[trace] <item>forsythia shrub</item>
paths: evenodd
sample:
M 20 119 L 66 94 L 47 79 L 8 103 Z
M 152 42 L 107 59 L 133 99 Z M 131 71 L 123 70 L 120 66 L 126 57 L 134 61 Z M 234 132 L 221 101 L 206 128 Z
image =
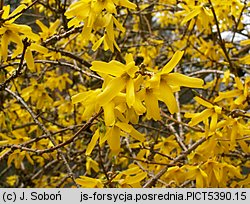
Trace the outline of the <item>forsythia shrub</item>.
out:
M 5 0 L 0 0 L 0 179 L 0 187 L 110 187 L 123 188 L 156 187 L 250 187 L 250 59 L 249 20 L 250 2 L 245 0 L 230 0 L 226 1 L 208 0 L 163 0 L 155 1 L 109 0 L 68 0 L 64 1 L 22 0 L 16 8 L 12 5 L 6 5 Z

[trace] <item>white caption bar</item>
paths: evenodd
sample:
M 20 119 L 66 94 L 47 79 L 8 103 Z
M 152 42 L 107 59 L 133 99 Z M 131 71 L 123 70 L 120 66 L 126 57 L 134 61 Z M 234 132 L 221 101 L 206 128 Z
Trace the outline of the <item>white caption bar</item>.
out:
M 50 189 L 40 189 L 36 188 L 32 189 L 16 188 L 8 189 L 0 188 L 0 204 L 6 203 L 7 204 L 13 203 L 20 204 L 38 203 L 49 204 L 60 204 L 64 203 L 73 204 L 81 204 L 85 203 L 90 204 L 116 203 L 137 204 L 143 203 L 144 204 L 155 202 L 160 203 L 169 203 L 173 204 L 182 203 L 199 203 L 202 201 L 213 203 L 227 204 L 230 203 L 250 203 L 250 189 L 245 188 L 229 189 L 224 188 L 194 189 L 187 188 L 183 189 L 159 189 L 155 188 L 147 189 L 86 189 L 83 188 L 79 189 L 60 188 Z

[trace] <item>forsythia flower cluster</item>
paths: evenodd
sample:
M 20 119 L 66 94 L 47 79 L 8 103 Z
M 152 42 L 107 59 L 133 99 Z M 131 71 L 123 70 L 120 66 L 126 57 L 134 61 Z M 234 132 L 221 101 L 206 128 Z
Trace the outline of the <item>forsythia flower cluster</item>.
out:
M 137 124 L 141 115 L 146 114 L 147 119 L 161 120 L 159 102 L 160 101 L 164 102 L 171 114 L 178 112 L 178 107 L 173 93 L 179 91 L 181 86 L 196 88 L 202 88 L 203 79 L 193 78 L 177 73 L 171 73 L 171 72 L 180 60 L 184 52 L 180 51 L 177 51 L 169 62 L 158 72 L 143 73 L 138 66 L 136 66 L 131 54 L 126 55 L 126 65 L 114 60 L 108 63 L 105 62 L 95 61 L 92 64 L 91 70 L 96 71 L 104 80 L 102 87 L 93 91 L 93 90 L 80 93 L 72 97 L 73 103 L 81 102 L 84 106 L 84 117 L 89 118 L 96 112 L 97 112 L 102 108 L 104 112 L 104 118 L 105 128 L 101 132 L 98 127 L 87 149 L 87 154 L 90 154 L 98 140 L 100 145 L 106 141 L 107 141 L 112 151 L 117 154 L 120 150 L 120 135 L 131 135 L 133 138 L 142 142 L 144 141 L 144 136 L 139 132 L 133 128 L 132 124 Z

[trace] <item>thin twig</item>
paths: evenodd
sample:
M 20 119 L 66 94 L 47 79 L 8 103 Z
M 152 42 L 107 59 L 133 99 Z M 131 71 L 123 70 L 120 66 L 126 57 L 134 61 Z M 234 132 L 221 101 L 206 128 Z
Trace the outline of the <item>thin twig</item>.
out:
M 18 67 L 11 76 L 2 83 L 0 85 L 0 91 L 4 89 L 7 85 L 9 82 L 18 77 L 21 73 L 23 67 L 24 61 L 24 57 L 27 49 L 30 44 L 28 41 L 28 38 L 26 38 L 22 41 L 23 43 L 23 49 L 21 58 L 19 64 L 18 62 L 19 66 Z
M 52 135 L 42 123 L 38 120 L 36 116 L 23 99 L 23 98 L 10 90 L 11 89 L 5 88 L 5 91 L 12 95 L 16 100 L 22 104 L 29 113 L 35 122 L 43 131 L 48 137 L 54 146 L 56 146 L 57 145 Z M 59 148 L 58 151 L 58 152 L 64 163 L 68 171 L 68 173 L 74 184 L 78 187 L 79 187 L 77 183 L 75 181 L 75 177 L 65 157 L 63 153 Z
M 190 153 L 194 150 L 200 145 L 207 140 L 205 137 L 203 137 L 188 148 L 187 151 L 184 151 L 172 161 L 169 163 L 170 165 L 175 164 L 179 161 L 184 158 Z M 156 175 L 151 178 L 144 184 L 143 188 L 149 188 L 153 186 L 160 178 L 162 176 L 167 172 L 168 168 L 168 166 L 165 167 L 159 171 Z
M 235 74 L 236 74 L 236 71 L 231 60 L 227 51 L 227 48 L 226 48 L 224 40 L 222 38 L 220 29 L 219 24 L 219 20 L 218 22 L 217 16 L 215 12 L 215 10 L 211 1 L 212 0 L 208 0 L 209 4 L 211 5 L 211 9 L 213 14 L 216 26 L 219 38 L 219 42 L 221 43 L 219 43 L 223 51 L 230 66 L 230 71 Z

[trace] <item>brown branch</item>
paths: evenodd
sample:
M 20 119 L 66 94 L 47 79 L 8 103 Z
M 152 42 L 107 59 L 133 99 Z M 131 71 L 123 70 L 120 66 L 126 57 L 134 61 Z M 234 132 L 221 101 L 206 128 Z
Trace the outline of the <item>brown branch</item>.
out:
M 42 43 L 43 46 L 47 46 L 52 44 L 55 43 L 61 39 L 69 37 L 72 34 L 77 33 L 82 31 L 83 26 L 79 26 L 79 27 L 72 28 L 72 29 L 61 34 L 54 35 L 46 40 Z
M 35 123 L 39 126 L 48 137 L 54 146 L 56 146 L 57 145 L 52 135 L 42 123 L 38 120 L 36 116 L 23 99 L 22 97 L 13 92 L 7 88 L 5 88 L 5 91 L 12 95 L 16 100 L 22 104 L 29 113 L 33 119 Z M 68 174 L 69 176 L 72 180 L 74 184 L 78 187 L 79 187 L 77 183 L 75 181 L 75 177 L 65 157 L 63 153 L 59 148 L 58 151 L 58 152 L 64 163 L 68 171 Z M 24 148 L 26 147 L 21 147 Z
M 243 8 L 242 8 L 238 19 L 236 23 L 235 27 L 231 41 L 231 43 L 233 43 L 237 30 L 239 25 L 241 21 L 241 18 L 245 9 L 246 9 L 247 4 L 247 0 L 245 0 L 244 3 L 244 4 Z
M 142 171 L 147 172 L 148 176 L 152 177 L 150 178 L 152 179 L 156 176 L 154 175 L 149 171 L 142 166 L 144 165 L 141 165 L 139 161 L 135 160 L 135 162 L 139 167 Z M 129 139 L 127 138 L 125 138 L 126 146 L 128 148 L 129 152 L 132 156 L 133 159 L 137 158 L 136 157 L 135 153 L 134 153 L 130 147 L 129 143 Z M 157 180 L 162 183 L 162 184 L 167 186 L 167 184 L 163 181 L 159 179 Z
M 67 145 L 74 141 L 79 135 L 80 133 L 90 127 L 95 119 L 104 111 L 102 110 L 101 109 L 98 113 L 93 116 L 75 133 L 71 138 L 66 141 L 52 147 L 48 149 L 40 150 L 36 150 L 36 154 L 39 154 L 40 155 L 44 153 L 51 152 Z
M 131 157 L 123 155 L 121 156 L 120 157 L 120 158 L 124 157 L 132 160 L 137 161 L 148 164 L 155 165 L 159 165 L 171 167 L 172 166 L 177 166 L 174 164 L 164 163 L 158 162 L 154 162 L 152 161 L 139 159 L 134 157 Z
M 11 81 L 16 78 L 20 75 L 21 75 L 21 73 L 24 63 L 24 58 L 26 51 L 28 47 L 29 45 L 30 47 L 30 42 L 28 42 L 28 38 L 26 38 L 22 41 L 23 43 L 23 49 L 21 58 L 19 64 L 18 62 L 19 66 L 18 67 L 11 76 L 2 83 L 0 85 L 0 91 L 4 89 L 10 81 Z
M 41 150 L 28 148 L 24 146 L 26 145 L 37 141 L 37 138 L 35 138 L 25 143 L 18 145 L 5 145 L 4 148 L 10 148 L 13 152 L 13 150 L 18 149 L 26 151 L 31 152 L 37 155 L 41 155 L 45 153 L 54 152 L 52 151 L 58 150 L 59 152 L 60 148 L 61 148 L 67 145 L 76 140 L 80 133 L 90 127 L 95 119 L 103 112 L 102 110 L 96 114 L 89 119 L 72 137 L 64 142 L 61 143 L 50 148 Z M 49 138 L 48 134 L 46 134 L 44 135 L 39 137 L 39 140 L 45 138 Z M 52 133 L 48 133 L 51 135 L 52 137 Z M 4 157 L 2 156 L 0 159 L 1 159 Z
M 4 0 L 0 0 L 0 9 L 1 13 L 0 14 L 0 18 L 1 18 L 3 11 L 2 11 L 4 3 Z
M 49 50 L 56 52 L 58 52 L 65 56 L 69 57 L 75 60 L 88 68 L 90 68 L 92 65 L 88 62 L 80 57 L 79 57 L 73 53 L 72 53 L 68 51 L 63 50 L 54 48 L 49 48 Z
M 22 150 L 23 147 L 25 147 L 25 150 L 30 152 L 37 153 L 37 150 L 31 149 L 26 147 L 28 145 L 39 141 L 40 140 L 48 138 L 48 135 L 44 134 L 45 135 L 38 136 L 30 140 L 25 142 L 18 145 L 12 144 L 8 144 L 1 146 L 0 147 L 0 151 L 4 150 L 2 149 L 6 149 L 10 148 L 11 150 L 18 149 Z M 75 125 L 64 128 L 55 132 L 52 132 L 51 135 L 54 135 L 59 134 L 66 131 L 71 130 L 71 131 L 76 129 L 77 127 L 81 127 L 84 125 L 82 124 L 78 124 L 80 125 Z M 37 125 L 35 122 L 33 125 Z M 0 161 L 2 158 L 4 157 L 0 157 Z M 87 132 L 84 133 L 87 134 Z M 5 156 L 7 156 L 6 154 Z M 21 129 L 21 126 L 20 127 Z
M 169 116 L 165 113 L 162 111 L 161 112 L 162 116 L 168 118 L 168 119 L 173 121 L 174 122 L 178 124 L 180 124 L 186 127 L 195 131 L 201 132 L 205 132 L 203 129 L 195 127 L 190 126 L 187 124 L 183 122 L 177 120 Z
M 202 70 L 194 72 L 193 72 L 187 75 L 189 76 L 193 76 L 205 74 L 212 74 L 210 73 L 223 75 L 226 73 L 224 71 L 216 70 Z M 230 77 L 233 78 L 235 78 L 235 75 L 231 73 L 230 72 Z
M 219 43 L 223 51 L 230 66 L 230 71 L 235 74 L 237 74 L 237 73 L 231 60 L 227 51 L 224 40 L 222 38 L 220 29 L 219 24 L 219 22 L 216 15 L 215 10 L 211 1 L 212 0 L 208 0 L 209 4 L 211 5 L 211 9 L 213 14 L 216 26 L 219 38 L 219 42 L 221 43 Z
M 58 61 L 46 60 L 35 60 L 35 63 L 42 63 L 47 64 L 45 63 L 52 64 L 60 66 L 66 66 L 71 68 L 77 71 L 90 77 L 97 78 L 95 79 L 103 80 L 102 78 L 94 74 L 83 70 L 78 67 L 78 66 L 70 64 L 70 63 Z
M 187 151 L 184 151 L 172 161 L 168 164 L 172 165 L 175 164 L 181 160 L 182 159 L 186 157 L 187 157 L 187 155 L 197 148 L 197 147 L 207 140 L 204 136 L 203 138 L 202 138 L 188 148 Z M 158 180 L 162 176 L 167 172 L 168 168 L 168 166 L 165 167 L 158 172 L 155 176 L 151 178 L 144 184 L 143 188 L 149 188 L 153 186 Z

